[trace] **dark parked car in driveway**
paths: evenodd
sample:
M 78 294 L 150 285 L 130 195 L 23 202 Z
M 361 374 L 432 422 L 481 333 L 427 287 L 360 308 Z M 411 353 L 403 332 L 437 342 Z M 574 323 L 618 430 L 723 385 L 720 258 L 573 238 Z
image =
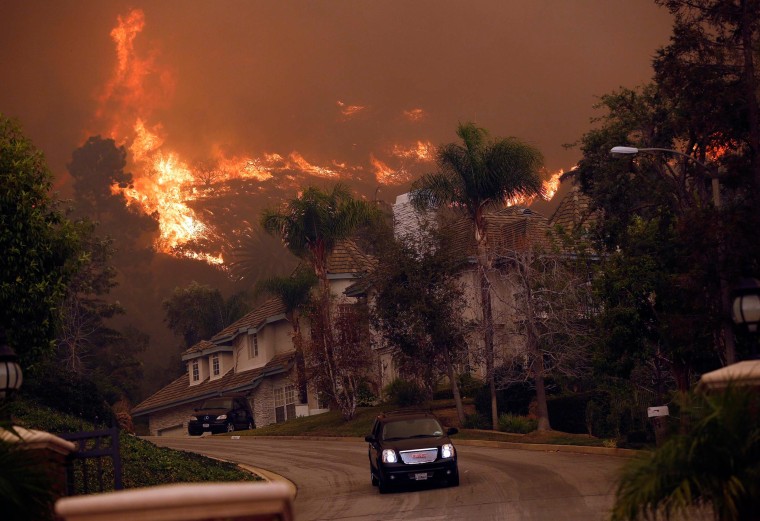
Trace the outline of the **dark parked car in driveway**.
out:
M 201 435 L 205 430 L 213 433 L 230 432 L 237 430 L 251 429 L 255 428 L 253 416 L 247 401 L 244 397 L 234 396 L 221 396 L 206 400 L 200 408 L 195 409 L 195 415 L 191 416 L 188 426 L 189 435 Z
M 459 486 L 459 477 L 456 451 L 449 437 L 459 431 L 455 428 L 443 429 L 437 418 L 430 412 L 392 412 L 380 414 L 375 420 L 371 434 L 365 437 L 369 445 L 368 451 L 372 484 L 378 486 L 380 493 L 387 493 L 392 486 L 431 481 L 444 482 L 451 486 Z

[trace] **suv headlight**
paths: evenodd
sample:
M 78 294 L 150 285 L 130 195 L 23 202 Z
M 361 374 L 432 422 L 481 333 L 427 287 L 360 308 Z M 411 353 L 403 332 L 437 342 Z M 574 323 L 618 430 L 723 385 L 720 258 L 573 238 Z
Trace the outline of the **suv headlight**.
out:
M 190 421 L 197 421 L 197 417 L 195 416 L 191 416 L 190 419 Z
M 227 419 L 227 415 L 225 414 L 224 414 L 217 416 L 216 420 L 225 420 Z
M 397 463 L 397 456 L 394 450 L 390 449 L 384 449 L 382 455 L 382 461 L 385 463 Z
M 453 458 L 455 454 L 455 452 L 453 444 L 444 444 L 441 448 L 441 454 L 442 458 Z

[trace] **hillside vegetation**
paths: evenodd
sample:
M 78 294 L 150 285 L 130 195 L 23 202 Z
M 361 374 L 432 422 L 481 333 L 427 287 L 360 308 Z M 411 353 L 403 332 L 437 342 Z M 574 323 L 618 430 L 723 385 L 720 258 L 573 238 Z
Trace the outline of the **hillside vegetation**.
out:
M 120 451 L 122 462 L 122 479 L 124 488 L 133 488 L 183 482 L 225 481 L 252 481 L 262 479 L 244 471 L 232 463 L 224 462 L 191 453 L 158 447 L 151 443 L 122 431 L 120 437 Z M 17 400 L 13 405 L 12 413 L 15 425 L 57 434 L 94 430 L 104 426 L 96 426 L 80 419 L 28 401 Z

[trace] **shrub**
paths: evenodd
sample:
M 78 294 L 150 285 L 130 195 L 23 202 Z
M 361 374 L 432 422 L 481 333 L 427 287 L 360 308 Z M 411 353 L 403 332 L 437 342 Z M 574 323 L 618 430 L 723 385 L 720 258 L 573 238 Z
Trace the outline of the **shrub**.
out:
M 463 424 L 463 428 L 472 429 L 490 429 L 491 425 L 487 417 L 479 413 L 475 413 L 473 414 L 469 414 L 465 416 L 465 420 Z
M 578 434 L 590 434 L 603 437 L 615 437 L 616 433 L 610 431 L 608 424 L 609 418 L 609 395 L 602 392 L 590 392 L 561 396 L 552 397 L 547 400 L 547 405 L 552 428 L 564 432 Z
M 498 411 L 520 415 L 527 415 L 529 411 L 529 407 L 535 393 L 530 384 L 526 382 L 520 382 L 511 385 L 503 389 L 497 390 L 497 407 Z M 491 411 L 490 392 L 487 383 L 480 386 L 475 394 L 475 402 L 476 410 L 487 417 L 490 417 Z
M 105 424 L 110 424 L 112 420 L 112 413 L 108 402 L 92 379 L 66 371 L 60 366 L 52 362 L 47 362 L 40 365 L 29 379 L 25 379 L 23 390 L 25 396 L 30 397 L 40 404 L 87 421 Z
M 500 415 L 498 422 L 499 430 L 503 432 L 526 434 L 537 429 L 538 423 L 536 419 L 506 413 Z
M 371 388 L 367 381 L 361 381 L 358 386 L 357 391 L 357 406 L 362 407 L 367 407 L 374 406 L 377 401 L 377 396 L 373 393 Z
M 449 400 L 453 399 L 453 395 L 452 391 L 450 387 L 442 387 L 444 388 L 439 388 L 434 391 L 433 396 L 433 400 Z M 460 395 L 461 397 L 461 392 Z
M 464 373 L 459 376 L 458 381 L 459 390 L 462 397 L 474 397 L 483 386 L 484 382 L 469 373 Z
M 426 401 L 425 393 L 416 383 L 398 378 L 389 383 L 384 390 L 387 401 L 402 407 L 421 405 Z

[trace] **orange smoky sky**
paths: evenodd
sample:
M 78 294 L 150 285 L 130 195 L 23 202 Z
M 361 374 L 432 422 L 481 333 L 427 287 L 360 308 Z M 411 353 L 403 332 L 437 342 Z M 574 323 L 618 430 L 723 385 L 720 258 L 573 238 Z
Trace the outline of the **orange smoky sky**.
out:
M 596 97 L 622 86 L 635 86 L 651 79 L 650 61 L 657 47 L 668 43 L 671 18 L 651 0 L 477 0 L 465 2 L 442 0 L 339 1 L 206 1 L 156 2 L 92 0 L 61 2 L 29 0 L 4 3 L 0 20 L 0 112 L 19 119 L 28 134 L 45 153 L 56 176 L 63 175 L 72 151 L 91 133 L 107 134 L 116 121 L 105 112 L 119 107 L 102 103 L 120 59 L 111 36 L 119 17 L 126 19 L 134 9 L 142 12 L 141 29 L 129 43 L 139 55 L 154 97 L 146 107 L 130 107 L 149 125 L 160 124 L 166 141 L 186 158 L 206 157 L 215 147 L 230 155 L 293 154 L 314 165 L 348 164 L 371 173 L 374 160 L 395 168 L 392 147 L 416 147 L 418 142 L 438 144 L 455 140 L 454 130 L 459 121 L 473 121 L 499 136 L 516 136 L 541 148 L 549 169 L 570 168 L 580 156 L 578 150 L 565 150 L 561 145 L 576 141 L 589 127 Z M 125 98 L 146 93 L 121 93 Z

